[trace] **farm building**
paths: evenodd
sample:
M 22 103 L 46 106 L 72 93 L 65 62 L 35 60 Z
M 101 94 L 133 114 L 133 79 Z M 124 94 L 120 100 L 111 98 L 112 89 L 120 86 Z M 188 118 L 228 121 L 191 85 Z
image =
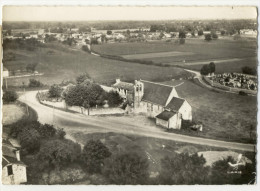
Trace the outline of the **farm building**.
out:
M 142 80 L 135 80 L 135 84 L 119 81 L 121 80 L 117 79 L 115 84 L 112 86 L 119 94 L 122 97 L 130 102 L 132 102 L 128 99 L 132 98 L 134 110 L 136 112 L 141 112 L 146 113 L 147 116 L 154 118 L 156 118 L 156 124 L 160 125 L 167 128 L 171 128 L 180 129 L 182 120 L 192 120 L 192 109 L 188 102 L 184 99 L 180 98 L 179 97 L 174 87 L 158 83 Z
M 3 133 L 2 155 L 2 183 L 5 184 L 19 184 L 27 182 L 26 166 L 20 159 L 20 146 L 16 141 L 12 139 L 10 140 L 6 138 L 5 137 Z

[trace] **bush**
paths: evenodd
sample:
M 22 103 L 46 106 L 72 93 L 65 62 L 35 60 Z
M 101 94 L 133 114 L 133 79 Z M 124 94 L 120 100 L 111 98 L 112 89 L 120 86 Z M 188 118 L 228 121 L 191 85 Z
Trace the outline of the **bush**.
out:
M 18 137 L 19 138 L 22 149 L 29 153 L 34 153 L 38 151 L 40 147 L 40 135 L 37 130 L 33 129 L 34 128 L 30 128 L 26 127 L 28 128 L 23 128 L 19 134 Z
M 104 160 L 104 159 L 109 157 L 111 154 L 108 148 L 99 140 L 91 140 L 87 142 L 87 143 L 84 147 L 83 152 L 81 157 L 84 164 L 86 168 L 89 173 L 100 173 L 101 171 L 101 167 L 103 166 Z
M 212 38 L 211 34 L 207 34 L 205 35 L 204 36 L 206 41 L 211 41 L 212 39 Z
M 29 81 L 29 85 L 27 86 L 32 87 L 41 87 L 42 85 L 43 84 L 39 81 L 34 79 L 30 79 Z
M 54 137 L 56 133 L 56 129 L 52 126 L 54 125 L 45 124 L 44 125 L 40 125 L 38 129 L 37 127 L 37 129 L 42 139 L 43 138 L 47 138 Z
M 116 155 L 111 159 L 106 161 L 105 166 L 104 173 L 106 177 L 110 180 L 112 184 L 134 185 L 141 184 L 147 184 L 149 175 L 148 172 L 148 166 L 149 166 L 147 158 L 141 156 L 136 153 L 126 153 L 124 154 Z
M 257 72 L 256 68 L 245 66 L 241 68 L 243 74 L 256 75 L 257 75 Z
M 50 168 L 54 169 L 59 170 L 63 167 L 65 167 L 69 164 L 73 162 L 76 162 L 80 157 L 81 153 L 81 149 L 80 145 L 69 140 L 63 139 L 64 140 L 57 139 L 59 140 L 51 140 L 43 143 L 37 156 L 38 159 L 41 163 L 41 168 Z
M 243 91 L 239 91 L 239 95 L 245 96 L 249 95 L 247 93 Z
M 49 92 L 49 97 L 54 98 L 59 98 L 60 97 L 63 90 L 59 85 L 55 84 L 51 86 L 48 92 Z
M 82 48 L 83 51 L 91 53 L 89 52 L 91 52 L 88 47 L 87 45 L 83 45 Z
M 8 103 L 16 101 L 18 97 L 17 93 L 14 91 L 8 90 L 4 92 L 3 97 L 3 103 Z
M 180 153 L 182 154 L 177 154 L 173 157 L 171 158 L 167 156 L 161 160 L 161 170 L 158 180 L 159 178 L 159 184 L 173 185 L 200 184 L 207 184 L 209 180 L 208 181 L 209 172 L 210 172 L 208 167 L 204 167 L 204 165 L 206 161 L 204 157 L 202 156 L 198 156 L 198 154 L 189 155 L 188 153 Z

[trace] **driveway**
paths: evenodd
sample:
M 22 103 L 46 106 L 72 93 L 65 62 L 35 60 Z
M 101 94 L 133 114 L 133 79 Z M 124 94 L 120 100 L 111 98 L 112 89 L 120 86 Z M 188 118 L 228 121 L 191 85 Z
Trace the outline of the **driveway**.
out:
M 74 139 L 72 135 L 75 133 L 101 133 L 114 132 L 119 133 L 136 135 L 170 140 L 195 144 L 198 144 L 224 148 L 241 150 L 246 151 L 254 151 L 256 145 L 231 142 L 222 141 L 189 136 L 165 132 L 163 129 L 152 126 L 139 123 L 133 123 L 133 120 L 129 119 L 126 117 L 111 117 L 91 116 L 87 116 L 80 114 L 71 113 L 51 108 L 40 104 L 36 98 L 37 91 L 30 91 L 25 93 L 19 97 L 20 101 L 25 103 L 34 109 L 38 114 L 38 118 L 39 122 L 44 123 L 52 124 L 57 127 L 64 128 L 67 134 L 67 137 L 73 140 Z

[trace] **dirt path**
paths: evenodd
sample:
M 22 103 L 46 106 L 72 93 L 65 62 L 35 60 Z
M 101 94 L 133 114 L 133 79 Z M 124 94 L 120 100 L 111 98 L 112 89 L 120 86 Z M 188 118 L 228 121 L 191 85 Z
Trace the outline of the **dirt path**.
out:
M 37 91 L 30 91 L 21 96 L 19 100 L 27 104 L 35 110 L 38 114 L 38 120 L 42 123 L 48 123 L 63 128 L 67 132 L 68 136 L 72 135 L 74 133 L 83 133 L 85 134 L 90 133 L 101 132 L 105 133 L 110 132 L 115 132 L 119 133 L 137 135 L 158 138 L 183 142 L 206 145 L 210 146 L 241 150 L 248 151 L 255 151 L 255 145 L 221 141 L 196 137 L 194 137 L 166 132 L 162 129 L 147 125 L 136 123 L 126 117 L 123 118 L 119 117 L 109 117 L 87 116 L 80 114 L 70 113 L 63 111 L 57 110 L 40 104 L 36 98 Z

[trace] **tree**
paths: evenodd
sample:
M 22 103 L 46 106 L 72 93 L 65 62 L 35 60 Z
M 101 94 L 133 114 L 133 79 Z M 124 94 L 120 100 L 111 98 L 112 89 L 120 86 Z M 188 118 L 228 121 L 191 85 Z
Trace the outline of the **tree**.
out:
M 175 185 L 178 184 L 186 185 L 187 184 L 206 184 L 208 183 L 209 169 L 208 167 L 204 167 L 204 165 L 206 161 L 204 157 L 202 156 L 198 156 L 198 154 L 194 154 L 190 156 L 188 153 L 180 153 L 182 154 L 177 154 L 173 157 L 171 158 L 167 156 L 161 160 L 161 171 L 159 177 L 159 184 Z
M 66 139 L 60 140 L 62 139 L 54 139 L 56 140 L 51 140 L 43 143 L 37 156 L 38 160 L 42 161 L 41 162 L 41 168 L 45 169 L 46 168 L 52 168 L 59 170 L 63 167 L 65 167 L 69 164 L 76 161 L 80 158 L 81 152 L 81 148 L 79 144 Z
M 111 91 L 107 93 L 106 94 L 104 98 L 104 99 L 108 100 L 109 107 L 110 106 L 112 107 L 120 105 L 123 101 L 122 97 L 118 94 L 119 93 L 115 91 Z
M 101 102 L 99 101 L 104 91 L 99 85 L 90 81 L 86 83 L 79 84 L 70 88 L 67 93 L 65 97 L 65 101 L 68 105 L 73 106 L 83 106 L 83 104 L 84 102 L 88 104 L 88 108 L 91 107 L 95 106 L 97 104 Z
M 179 38 L 186 38 L 186 33 L 184 31 L 180 31 L 179 34 Z
M 59 98 L 60 97 L 63 90 L 63 88 L 62 88 L 58 85 L 57 84 L 53 84 L 50 88 L 48 92 L 49 93 L 49 97 L 54 98 Z
M 40 135 L 37 130 L 36 130 L 32 128 L 26 127 L 27 128 L 23 128 L 19 134 L 18 137 L 19 138 L 22 149 L 29 153 L 33 153 L 37 151 L 40 147 Z
M 39 81 L 34 79 L 30 79 L 29 82 L 28 86 L 31 87 L 41 87 L 42 85 L 43 84 Z
M 215 66 L 214 62 L 210 62 L 209 65 L 209 73 L 214 73 L 215 71 L 216 66 Z
M 202 36 L 204 34 L 203 31 L 204 30 L 199 30 L 198 32 L 198 36 Z
M 179 44 L 185 44 L 185 40 L 186 39 L 183 38 L 179 39 Z
M 141 156 L 136 153 L 125 153 L 123 154 L 116 155 L 111 159 L 107 160 L 104 167 L 104 173 L 107 178 L 114 184 L 132 185 L 141 184 L 146 184 L 148 179 L 149 174 L 148 173 L 148 166 L 149 166 L 147 158 Z
M 86 45 L 83 45 L 81 49 L 86 52 L 92 52 L 88 49 L 90 48 Z
M 107 32 L 107 35 L 111 35 L 112 33 L 111 29 L 110 31 L 109 29 Z
M 38 64 L 39 63 L 31 63 L 27 64 L 26 68 L 27 72 L 32 72 L 33 73 L 34 72 L 36 67 Z
M 222 29 L 221 34 L 223 37 L 226 33 L 226 31 L 224 30 L 223 31 Z
M 212 38 L 211 34 L 205 34 L 204 36 L 206 41 L 211 41 L 212 39 Z
M 42 125 L 42 123 L 37 130 L 39 133 L 42 139 L 43 138 L 49 138 L 54 137 L 57 131 L 56 130 L 53 125 L 46 124 Z
M 83 73 L 85 74 L 82 74 L 76 77 L 76 80 L 77 84 L 81 84 L 82 83 L 87 79 L 89 79 L 89 75 L 87 73 Z
M 200 70 L 201 75 L 207 75 L 211 72 L 210 71 L 209 65 L 206 64 L 202 66 L 201 71 Z
M 87 142 L 83 149 L 83 151 L 81 157 L 82 160 L 86 168 L 89 173 L 100 173 L 101 171 L 101 167 L 102 167 L 104 163 L 104 159 L 110 157 L 111 155 L 111 154 L 108 148 L 99 140 L 91 140 Z
M 15 91 L 7 90 L 3 93 L 3 103 L 8 103 L 16 101 L 18 97 L 17 93 Z
M 235 160 L 230 156 L 225 159 L 221 160 L 220 160 L 212 164 L 211 175 L 211 184 L 230 184 L 234 183 L 234 179 L 237 178 L 237 175 L 233 174 L 230 174 L 226 172 L 230 169 L 228 162 L 235 163 Z
M 257 75 L 257 72 L 256 68 L 245 66 L 241 68 L 243 74 L 256 75 Z
M 162 39 L 164 37 L 164 33 L 162 31 L 159 36 L 159 39 Z

